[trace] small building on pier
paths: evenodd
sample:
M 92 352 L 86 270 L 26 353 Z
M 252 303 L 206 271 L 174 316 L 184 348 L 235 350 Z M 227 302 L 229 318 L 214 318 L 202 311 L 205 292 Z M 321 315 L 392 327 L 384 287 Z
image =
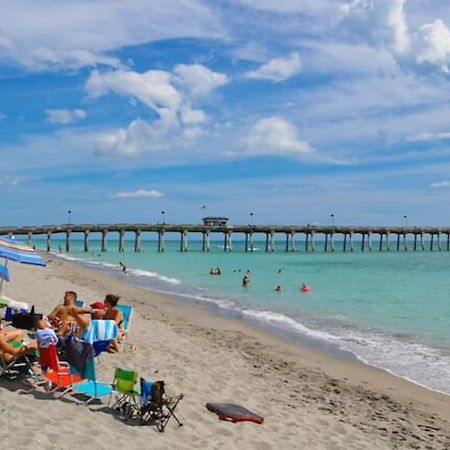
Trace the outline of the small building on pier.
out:
M 201 220 L 203 221 L 203 225 L 208 226 L 225 226 L 227 223 L 229 219 L 225 217 L 209 216 L 210 217 L 205 217 Z

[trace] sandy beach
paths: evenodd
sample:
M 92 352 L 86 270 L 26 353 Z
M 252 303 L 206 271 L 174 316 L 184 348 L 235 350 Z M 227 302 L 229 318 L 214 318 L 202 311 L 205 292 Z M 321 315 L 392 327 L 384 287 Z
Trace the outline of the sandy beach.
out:
M 115 412 L 106 407 L 106 399 L 87 408 L 70 395 L 58 401 L 38 390 L 28 390 L 22 382 L 0 379 L 0 435 L 3 448 L 87 448 L 150 447 L 160 449 L 234 449 L 391 449 L 395 448 L 450 449 L 450 397 L 429 390 L 359 362 L 288 341 L 236 319 L 223 317 L 203 306 L 191 304 L 127 284 L 125 274 L 121 280 L 59 260 L 43 268 L 10 263 L 12 281 L 4 285 L 4 295 L 35 305 L 37 312 L 48 313 L 61 299 L 65 290 L 72 290 L 89 303 L 103 299 L 108 292 L 123 296 L 121 302 L 133 305 L 135 309 L 131 330 L 124 353 L 104 355 L 98 369 L 101 381 L 112 381 L 114 367 L 126 367 L 138 370 L 142 377 L 166 381 L 168 392 L 185 395 L 176 412 L 184 424 L 181 428 L 172 420 L 163 434 L 150 426 L 134 426 L 122 423 Z M 265 420 L 262 425 L 245 422 L 236 424 L 220 421 L 204 407 L 207 402 L 231 402 L 240 404 L 263 416 Z

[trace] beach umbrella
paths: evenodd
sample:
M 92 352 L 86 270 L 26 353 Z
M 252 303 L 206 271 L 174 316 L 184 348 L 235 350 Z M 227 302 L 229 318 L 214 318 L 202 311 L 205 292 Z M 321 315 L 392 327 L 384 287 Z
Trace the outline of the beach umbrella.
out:
M 0 269 L 0 294 L 1 292 L 4 280 L 9 281 L 9 270 L 7 266 L 8 259 L 22 263 L 44 266 L 46 266 L 46 263 L 40 255 L 33 248 L 13 239 L 2 238 L 0 241 L 0 257 L 7 259 L 2 269 Z
M 22 263 L 46 266 L 46 263 L 40 255 L 31 247 L 13 239 L 2 238 L 0 241 L 0 256 L 7 260 L 11 260 L 16 261 Z

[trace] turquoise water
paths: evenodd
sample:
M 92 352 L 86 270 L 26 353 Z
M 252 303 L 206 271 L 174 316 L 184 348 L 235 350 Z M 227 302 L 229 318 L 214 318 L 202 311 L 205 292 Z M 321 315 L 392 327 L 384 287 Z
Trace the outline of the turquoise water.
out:
M 88 265 L 109 271 L 132 282 L 154 289 L 172 293 L 183 299 L 205 303 L 276 331 L 300 338 L 308 338 L 352 353 L 359 359 L 436 390 L 450 394 L 450 252 L 419 251 L 363 252 L 344 253 L 337 248 L 334 253 L 319 252 L 306 254 L 302 251 L 287 253 L 281 249 L 272 253 L 265 253 L 263 242 L 255 242 L 256 251 L 245 253 L 242 242 L 233 243 L 233 252 L 223 252 L 223 242 L 212 242 L 210 253 L 201 252 L 201 242 L 190 242 L 188 253 L 179 253 L 179 241 L 166 241 L 166 252 L 158 253 L 155 241 L 143 241 L 140 254 L 133 251 L 133 242 L 127 242 L 126 251 L 119 254 L 117 242 L 108 242 L 108 252 L 100 253 L 100 242 L 92 240 L 90 253 L 82 253 L 82 242 L 73 240 L 70 255 L 61 256 L 84 260 Z M 310 295 L 300 293 L 299 288 L 302 282 L 308 283 L 314 289 Z M 248 269 L 251 282 L 247 288 L 242 287 L 242 278 Z M 212 277 L 209 273 L 211 267 L 220 267 L 222 275 Z M 127 275 L 122 273 L 118 265 L 121 260 L 130 268 Z M 280 293 L 274 290 L 279 283 L 285 290 Z

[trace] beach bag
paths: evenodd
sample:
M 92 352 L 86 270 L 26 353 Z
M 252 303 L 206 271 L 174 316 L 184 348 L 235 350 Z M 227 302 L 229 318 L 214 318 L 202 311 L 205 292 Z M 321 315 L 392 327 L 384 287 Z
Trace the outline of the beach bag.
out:
M 42 319 L 43 315 L 42 314 L 38 314 L 34 312 L 34 304 L 29 312 L 18 312 L 12 316 L 12 325 L 16 328 L 30 330 L 34 329 L 38 320 Z

